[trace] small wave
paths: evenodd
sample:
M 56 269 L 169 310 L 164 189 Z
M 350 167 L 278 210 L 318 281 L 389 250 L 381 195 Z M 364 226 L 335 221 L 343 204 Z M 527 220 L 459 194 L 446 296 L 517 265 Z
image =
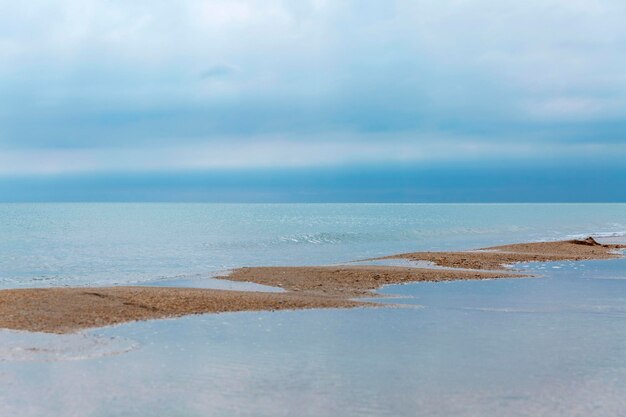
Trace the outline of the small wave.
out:
M 510 233 L 517 233 L 527 229 L 517 226 L 512 226 L 508 228 L 473 228 L 465 227 L 461 228 L 425 229 L 415 229 L 393 230 L 362 232 L 329 232 L 303 233 L 280 236 L 276 239 L 266 243 L 270 246 L 276 242 L 286 244 L 336 244 L 370 242 L 388 242 L 425 241 L 447 237 L 460 236 L 470 236 L 492 234 L 497 234 L 505 232 Z
M 579 234 L 572 234 L 567 236 L 567 238 L 572 239 L 583 239 L 590 236 L 597 238 L 613 238 L 626 237 L 626 231 L 614 231 L 612 232 L 591 232 Z
M 348 242 L 357 242 L 372 238 L 368 234 L 352 233 L 335 233 L 321 232 L 323 233 L 299 234 L 295 235 L 281 236 L 278 240 L 282 243 L 305 244 L 336 244 Z

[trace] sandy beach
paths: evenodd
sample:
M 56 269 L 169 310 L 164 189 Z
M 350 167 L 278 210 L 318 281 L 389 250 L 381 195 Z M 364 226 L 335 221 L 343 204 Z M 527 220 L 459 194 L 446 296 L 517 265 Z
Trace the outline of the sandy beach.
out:
M 218 278 L 280 287 L 287 291 L 283 293 L 270 293 L 184 288 L 144 287 L 122 286 L 118 287 L 15 289 L 0 291 L 0 328 L 55 333 L 65 333 L 131 321 L 175 317 L 192 314 L 245 311 L 264 311 L 321 308 L 346 308 L 369 305 L 352 299 L 373 295 L 373 291 L 384 285 L 416 282 L 528 277 L 510 270 L 503 270 L 504 266 L 519 262 L 609 259 L 622 256 L 615 251 L 626 247 L 622 245 L 603 245 L 590 238 L 583 240 L 513 244 L 463 252 L 417 252 L 389 256 L 377 259 L 402 259 L 430 261 L 438 265 L 458 269 L 442 269 L 409 267 L 352 265 L 346 266 L 324 266 L 248 267 L 236 269 L 229 274 Z

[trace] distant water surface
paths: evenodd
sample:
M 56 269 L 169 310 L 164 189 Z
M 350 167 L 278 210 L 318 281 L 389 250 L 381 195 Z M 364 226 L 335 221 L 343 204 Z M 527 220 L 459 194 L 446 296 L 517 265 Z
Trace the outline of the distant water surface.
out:
M 0 288 L 71 285 L 98 285 L 180 280 L 202 278 L 230 268 L 246 265 L 276 265 L 329 264 L 412 250 L 462 249 L 520 241 L 562 238 L 575 235 L 596 234 L 626 234 L 626 204 L 422 204 L 97 204 L 0 204 Z

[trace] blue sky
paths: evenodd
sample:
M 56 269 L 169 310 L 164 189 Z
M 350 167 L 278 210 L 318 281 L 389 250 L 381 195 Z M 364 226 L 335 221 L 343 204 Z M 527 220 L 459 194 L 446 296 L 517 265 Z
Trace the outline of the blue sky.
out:
M 539 0 L 344 1 L 306 0 L 185 0 L 177 1 L 67 0 L 20 2 L 0 1 L 0 201 L 106 201 L 111 200 L 226 201 L 626 201 L 626 5 L 623 1 Z

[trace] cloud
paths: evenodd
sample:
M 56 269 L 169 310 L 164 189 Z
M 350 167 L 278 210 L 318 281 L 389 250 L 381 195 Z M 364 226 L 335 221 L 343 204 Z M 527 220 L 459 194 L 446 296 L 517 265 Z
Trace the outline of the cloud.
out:
M 16 149 L 0 152 L 0 176 L 49 175 L 90 173 L 167 172 L 185 172 L 225 170 L 274 169 L 326 169 L 333 166 L 380 165 L 391 167 L 398 164 L 408 164 L 415 167 L 451 166 L 456 164 L 481 163 L 486 160 L 496 161 L 496 165 L 529 161 L 536 163 L 557 160 L 575 160 L 582 155 L 586 161 L 598 161 L 609 156 L 611 160 L 626 157 L 626 144 L 599 143 L 591 142 L 539 144 L 521 140 L 498 140 L 486 141 L 477 137 L 462 138 L 439 136 L 435 134 L 408 138 L 403 135 L 390 136 L 386 134 L 379 138 L 345 134 L 337 137 L 322 137 L 308 136 L 306 140 L 294 141 L 284 137 L 259 136 L 242 140 L 238 138 L 222 138 L 206 144 L 201 143 L 173 145 L 87 148 L 45 149 Z
M 606 143 L 624 145 L 622 124 L 626 117 L 626 27 L 626 6 L 622 1 L 540 0 L 413 1 L 229 0 L 138 1 L 106 0 L 44 0 L 36 4 L 8 2 L 0 3 L 0 153 L 0 176 L 18 172 L 42 173 L 69 170 L 169 169 L 178 167 L 326 165 L 359 162 L 393 163 L 398 160 L 492 159 L 565 153 L 583 156 L 588 148 L 610 153 Z

